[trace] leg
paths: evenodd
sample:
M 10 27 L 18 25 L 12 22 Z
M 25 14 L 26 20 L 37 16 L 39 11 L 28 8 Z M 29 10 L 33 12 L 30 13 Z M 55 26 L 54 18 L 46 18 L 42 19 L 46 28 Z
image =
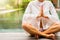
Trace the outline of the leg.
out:
M 40 36 L 48 37 L 49 35 L 48 34 L 44 34 L 41 32 L 36 28 L 29 24 L 26 24 L 26 23 L 22 25 L 23 29 L 29 33 L 29 34 L 36 35 L 36 34 Z
M 22 26 L 25 31 L 32 35 L 39 34 L 38 32 L 38 28 L 37 30 L 36 28 L 29 24 L 24 23 Z M 37 32 L 36 33 L 36 31 L 37 31 Z
M 53 25 L 43 32 L 44 33 L 48 34 L 55 33 L 60 31 L 60 25 L 59 24 L 55 24 Z
M 55 24 L 53 25 L 43 32 L 43 33 L 51 35 L 50 37 L 54 40 L 56 40 L 55 35 L 51 33 L 55 33 L 60 31 L 60 25 L 59 24 Z

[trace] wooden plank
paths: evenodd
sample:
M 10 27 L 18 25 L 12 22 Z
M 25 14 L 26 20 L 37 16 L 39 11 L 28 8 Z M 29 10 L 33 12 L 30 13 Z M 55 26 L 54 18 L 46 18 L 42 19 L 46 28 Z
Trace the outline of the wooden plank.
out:
M 44 39 L 46 38 L 40 39 L 36 39 L 33 37 L 28 37 L 28 35 L 27 35 L 23 32 L 15 32 L 17 33 L 13 32 L 6 33 L 8 32 L 4 33 L 0 33 L 0 40 L 51 40 L 49 39 Z M 60 38 L 59 36 L 57 40 L 60 40 Z

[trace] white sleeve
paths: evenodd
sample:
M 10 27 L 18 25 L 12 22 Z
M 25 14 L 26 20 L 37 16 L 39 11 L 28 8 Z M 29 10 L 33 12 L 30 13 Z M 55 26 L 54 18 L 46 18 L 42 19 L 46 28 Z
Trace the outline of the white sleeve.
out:
M 27 7 L 23 16 L 22 23 L 26 22 L 28 17 L 29 15 L 30 17 L 31 11 L 31 3 L 29 3 Z
M 59 18 L 55 9 L 55 8 L 51 2 L 50 3 L 50 7 L 49 7 L 52 19 L 53 19 L 53 21 L 59 22 Z

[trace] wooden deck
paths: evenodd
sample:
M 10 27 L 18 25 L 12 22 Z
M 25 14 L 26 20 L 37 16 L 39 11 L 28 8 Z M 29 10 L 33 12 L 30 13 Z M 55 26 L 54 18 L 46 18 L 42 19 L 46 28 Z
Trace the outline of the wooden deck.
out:
M 29 38 L 27 34 L 26 36 L 26 34 L 22 32 L 21 33 L 19 32 L 14 33 L 16 32 L 7 32 L 9 33 L 5 32 L 7 33 L 0 33 L 0 40 L 51 40 L 49 39 L 44 39 L 46 38 L 41 39 L 37 39 L 30 37 Z M 58 37 L 57 40 L 60 40 L 60 37 Z

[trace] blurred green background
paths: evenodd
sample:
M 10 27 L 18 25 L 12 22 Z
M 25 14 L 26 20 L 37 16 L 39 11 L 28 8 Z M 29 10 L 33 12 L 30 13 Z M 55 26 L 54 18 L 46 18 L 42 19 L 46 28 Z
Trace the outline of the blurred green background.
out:
M 18 31 L 19 33 L 20 29 L 22 29 L 21 25 L 22 21 L 22 18 L 25 10 L 28 4 L 31 0 L 0 0 L 0 32 L 4 31 L 2 32 L 7 31 L 5 32 L 10 31 L 14 31 L 17 32 Z M 57 11 L 59 16 L 60 19 L 60 11 Z M 12 30 L 10 30 L 10 29 L 11 29 Z

